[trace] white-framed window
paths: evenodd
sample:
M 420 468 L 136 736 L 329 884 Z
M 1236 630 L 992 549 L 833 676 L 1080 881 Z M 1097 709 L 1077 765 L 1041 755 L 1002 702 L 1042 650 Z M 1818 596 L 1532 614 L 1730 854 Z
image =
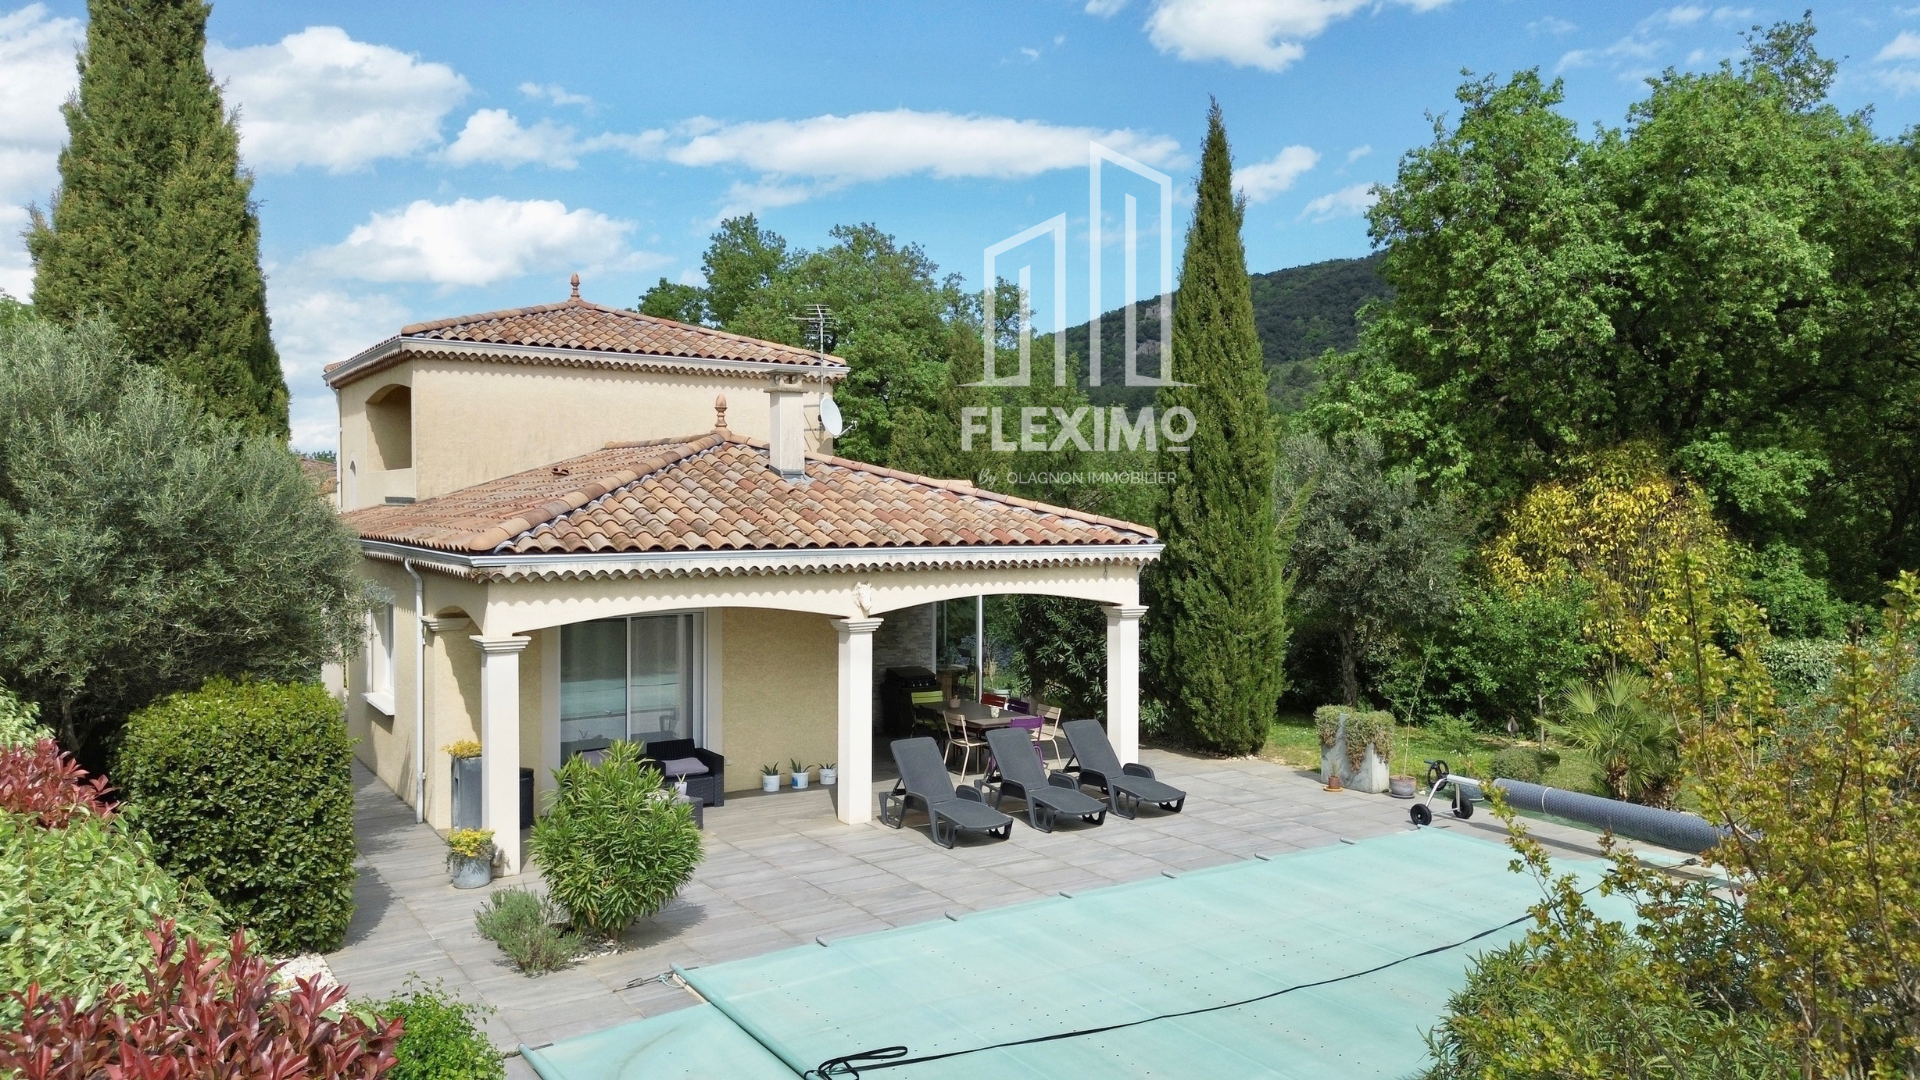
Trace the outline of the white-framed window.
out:
M 367 688 L 364 699 L 376 709 L 390 716 L 394 715 L 395 654 L 396 650 L 395 608 L 390 594 L 383 596 L 376 595 L 369 614 L 366 656 Z

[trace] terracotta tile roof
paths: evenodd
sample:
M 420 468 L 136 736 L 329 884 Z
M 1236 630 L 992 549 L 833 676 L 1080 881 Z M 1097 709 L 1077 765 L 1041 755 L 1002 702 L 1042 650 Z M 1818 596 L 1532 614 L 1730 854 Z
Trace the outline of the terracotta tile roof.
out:
M 337 489 L 337 469 L 333 462 L 303 456 L 299 460 L 301 471 L 316 487 L 319 493 L 324 496 L 331 496 Z
M 591 303 L 576 297 L 559 303 L 450 318 L 405 326 L 400 333 L 403 338 L 449 340 L 693 358 L 815 365 L 819 356 L 809 350 Z M 837 357 L 830 357 L 828 364 L 845 366 Z
M 516 348 L 543 351 L 540 361 L 565 363 L 565 352 L 578 351 L 581 361 L 604 367 L 612 356 L 629 356 L 652 363 L 675 359 L 821 367 L 821 356 L 809 350 L 592 303 L 578 297 L 577 286 L 574 295 L 559 303 L 460 316 L 404 326 L 397 336 L 325 369 L 329 382 L 339 386 L 398 362 L 401 352 L 442 342 L 500 346 L 510 354 Z M 829 355 L 823 365 L 831 375 L 843 375 L 847 367 L 843 359 Z
M 345 515 L 362 538 L 463 553 L 587 553 L 1068 544 L 1143 544 L 1155 540 L 1152 529 L 983 491 L 962 482 L 929 479 L 839 458 L 810 456 L 805 467 L 810 483 L 787 481 L 771 468 L 765 445 L 722 430 L 689 439 L 615 445 L 566 461 L 411 504 L 371 507 Z

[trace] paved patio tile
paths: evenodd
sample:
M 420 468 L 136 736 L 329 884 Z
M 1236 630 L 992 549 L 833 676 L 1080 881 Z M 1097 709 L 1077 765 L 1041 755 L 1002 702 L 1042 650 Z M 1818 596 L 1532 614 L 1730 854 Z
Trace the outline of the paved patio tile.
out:
M 970 838 L 951 851 L 933 845 L 920 814 L 899 831 L 879 824 L 844 826 L 835 819 L 836 789 L 730 796 L 726 806 L 706 809 L 706 858 L 680 897 L 623 935 L 624 950 L 537 978 L 520 975 L 474 929 L 473 914 L 493 890 L 543 886 L 536 873 L 497 880 L 481 890 L 457 891 L 446 880 L 443 841 L 367 771 L 356 764 L 357 906 L 344 947 L 326 959 L 357 999 L 387 996 L 413 977 L 441 980 L 450 992 L 495 1009 L 486 1022 L 489 1036 L 503 1048 L 549 1042 L 694 1004 L 691 994 L 653 980 L 674 966 L 704 966 L 778 950 L 1073 892 L 1406 829 L 1406 803 L 1379 796 L 1323 792 L 1314 774 L 1255 759 L 1218 760 L 1148 749 L 1142 757 L 1162 778 L 1190 792 L 1186 811 L 1178 816 L 1146 808 L 1135 821 L 1110 815 L 1102 827 L 1063 825 L 1050 835 L 1036 832 L 1020 817 L 1008 842 Z M 1591 853 L 1595 838 L 1577 830 L 1537 824 L 1540 839 Z M 1505 835 L 1497 822 L 1443 820 L 1445 825 L 1495 840 Z M 524 1062 L 513 1059 L 508 1076 L 531 1077 Z

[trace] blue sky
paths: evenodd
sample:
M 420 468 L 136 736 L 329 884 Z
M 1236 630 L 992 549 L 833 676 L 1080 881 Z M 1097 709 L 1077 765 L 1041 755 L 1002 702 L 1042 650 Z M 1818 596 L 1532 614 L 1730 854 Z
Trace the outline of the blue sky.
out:
M 1251 205 L 1245 234 L 1251 270 L 1366 253 L 1366 185 L 1391 181 L 1399 154 L 1430 137 L 1429 112 L 1449 113 L 1462 68 L 1503 75 L 1532 65 L 1566 78 L 1568 116 L 1618 125 L 1646 75 L 1666 67 L 1707 68 L 1736 53 L 1745 27 L 1796 16 L 1805 4 L 1720 6 L 1491 0 L 1050 0 L 1001 4 L 418 4 L 216 2 L 208 58 L 242 115 L 243 154 L 256 173 L 275 332 L 294 399 L 295 443 L 307 449 L 332 446 L 332 402 L 318 371 L 416 320 L 561 299 L 575 269 L 589 299 L 627 306 L 657 277 L 696 281 L 700 253 L 719 216 L 748 208 L 799 246 L 821 245 L 833 224 L 872 221 L 978 285 L 984 248 L 1058 214 L 1067 215 L 1066 319 L 1087 317 L 1088 142 L 1093 139 L 1173 177 L 1175 237 L 1182 227 L 1209 93 L 1220 98 Z M 63 0 L 12 8 L 0 0 L 0 285 L 24 296 L 32 276 L 17 234 L 31 200 L 45 204 L 64 131 L 56 106 L 73 85 L 72 47 L 84 34 L 85 4 Z M 1816 5 L 1822 51 L 1844 60 L 1834 97 L 1845 109 L 1873 105 L 1876 129 L 1890 136 L 1920 121 L 1920 3 Z M 1141 296 L 1158 293 L 1157 186 L 1109 166 L 1103 174 L 1103 308 L 1120 303 L 1122 198 L 1139 198 Z M 1032 264 L 1041 327 L 1053 321 L 1052 252 L 1045 237 L 999 257 L 1002 277 Z

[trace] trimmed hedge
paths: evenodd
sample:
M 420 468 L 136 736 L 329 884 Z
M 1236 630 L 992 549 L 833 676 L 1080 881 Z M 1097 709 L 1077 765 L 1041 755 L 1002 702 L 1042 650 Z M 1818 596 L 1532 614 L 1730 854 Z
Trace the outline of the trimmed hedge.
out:
M 274 956 L 337 949 L 343 942 L 353 907 L 355 849 L 350 745 L 339 704 L 317 683 L 236 682 L 212 679 L 198 691 L 171 696 L 130 716 L 113 776 L 151 836 L 161 864 L 183 878 L 198 879 L 237 925 L 244 925 L 260 947 Z

